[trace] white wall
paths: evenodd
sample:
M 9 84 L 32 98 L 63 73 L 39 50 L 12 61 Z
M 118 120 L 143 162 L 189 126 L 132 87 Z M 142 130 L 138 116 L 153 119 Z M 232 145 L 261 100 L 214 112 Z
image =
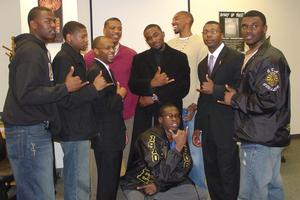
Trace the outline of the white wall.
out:
M 300 14 L 300 0 L 294 0 L 276 1 L 272 0 L 254 0 L 250 1 L 232 0 L 213 0 L 207 1 L 191 0 L 191 12 L 195 18 L 195 22 L 193 26 L 193 32 L 201 34 L 204 23 L 210 20 L 219 20 L 219 11 L 231 11 L 235 12 L 239 11 L 244 12 L 254 9 L 258 10 L 264 13 L 267 19 L 268 29 L 267 35 L 271 35 L 271 43 L 282 51 L 285 55 L 289 63 L 292 72 L 291 74 L 292 106 L 291 129 L 291 133 L 296 134 L 300 134 L 300 88 L 296 81 L 299 79 L 300 71 L 299 65 L 300 61 L 300 56 L 296 54 L 299 52 L 300 42 L 299 38 L 300 34 L 300 28 L 299 24 Z
M 130 47 L 134 49 L 138 52 L 144 51 L 149 48 L 144 39 L 143 32 L 144 28 L 149 24 L 153 24 L 154 23 L 159 25 L 165 33 L 166 41 L 169 39 L 175 37 L 172 30 L 171 21 L 175 13 L 181 10 L 187 10 L 187 1 L 179 0 L 153 0 L 149 1 L 145 0 L 127 0 L 123 1 L 117 0 L 102 1 L 96 0 L 92 0 L 93 12 L 93 31 L 94 37 L 102 35 L 103 25 L 105 20 L 111 17 L 118 17 L 122 21 L 123 33 L 121 43 Z
M 218 11 L 247 11 L 251 9 L 257 9 L 262 11 L 266 15 L 269 28 L 267 33 L 271 36 L 271 43 L 283 51 L 290 65 L 292 72 L 291 77 L 292 99 L 292 118 L 291 125 L 292 133 L 300 133 L 300 123 L 296 123 L 300 120 L 300 104 L 296 104 L 300 101 L 300 88 L 297 84 L 297 79 L 300 74 L 300 70 L 297 66 L 300 61 L 300 56 L 296 56 L 300 43 L 298 37 L 300 33 L 299 21 L 300 17 L 300 1 L 296 0 L 277 1 L 267 0 L 240 1 L 234 0 L 213 0 L 207 1 L 191 0 L 191 11 L 194 15 L 195 21 L 193 28 L 194 33 L 200 34 L 204 23 L 209 20 L 218 20 Z M 94 36 L 102 34 L 102 28 L 105 19 L 114 16 L 119 17 L 123 22 L 124 33 L 123 34 L 122 43 L 134 48 L 139 52 L 148 48 L 144 40 L 142 33 L 145 26 L 150 23 L 156 23 L 161 25 L 166 34 L 166 41 L 174 37 L 170 23 L 173 16 L 178 10 L 187 10 L 187 1 L 177 0 L 166 0 L 162 1 L 158 0 L 149 1 L 133 0 L 120 1 L 116 0 L 105 1 L 93 0 L 95 11 L 99 16 L 94 19 Z M 18 34 L 22 32 L 28 32 L 28 28 L 26 20 L 29 9 L 37 5 L 37 0 L 1 0 L 0 5 L 0 41 L 1 45 L 10 46 L 10 36 Z M 89 31 L 89 0 L 63 0 L 63 19 L 64 23 L 70 20 L 77 20 L 86 25 Z M 4 55 L 5 51 L 1 47 L 0 54 L 0 112 L 2 110 L 8 86 L 8 57 Z M 53 57 L 60 48 L 60 44 L 50 44 L 49 47 Z
M 8 85 L 8 67 L 9 61 L 8 56 L 5 55 L 6 50 L 2 48 L 2 45 L 6 45 L 5 46 L 10 48 L 11 46 L 11 36 L 15 36 L 15 35 L 20 33 L 21 31 L 20 15 L 20 3 L 19 1 L 11 0 L 1 0 L 0 7 L 0 43 L 1 47 L 0 52 L 0 112 L 2 112 L 4 103 L 6 96 Z
M 76 21 L 78 20 L 77 7 L 77 0 L 64 0 L 62 1 L 63 7 L 63 25 L 67 22 L 72 20 Z M 38 5 L 37 0 L 20 0 L 21 12 L 21 32 L 24 33 L 29 32 L 29 30 L 27 20 L 27 16 L 31 8 L 32 8 Z M 50 43 L 52 44 L 48 44 L 47 48 L 48 48 L 51 54 L 52 59 L 60 49 L 61 45 L 61 43 Z

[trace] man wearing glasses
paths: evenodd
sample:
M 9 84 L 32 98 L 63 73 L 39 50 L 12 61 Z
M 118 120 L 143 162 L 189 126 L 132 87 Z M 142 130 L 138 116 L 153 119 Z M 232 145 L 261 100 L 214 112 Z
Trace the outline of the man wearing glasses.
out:
M 92 83 L 100 72 L 108 84 L 106 88 L 98 92 L 98 97 L 93 102 L 93 107 L 97 128 L 98 135 L 92 139 L 91 143 L 93 148 L 97 167 L 98 180 L 97 189 L 97 200 L 102 200 L 107 199 L 112 200 L 116 199 L 118 185 L 119 181 L 122 158 L 123 150 L 125 146 L 125 133 L 126 129 L 122 114 L 123 110 L 123 100 L 127 94 L 127 90 L 119 84 L 116 80 L 113 73 L 108 65 L 113 61 L 115 54 L 115 46 L 112 39 L 105 36 L 99 36 L 94 39 L 92 47 L 95 55 L 95 61 L 87 74 L 88 80 Z
M 198 75 L 200 82 L 200 94 L 197 105 L 197 113 L 195 119 L 195 130 L 193 136 L 193 143 L 197 146 L 201 146 L 200 135 L 202 135 L 202 146 L 205 172 L 209 193 L 212 200 L 237 200 L 239 185 L 239 165 L 238 148 L 236 143 L 233 139 L 234 135 L 234 113 L 232 109 L 218 103 L 217 100 L 223 100 L 224 93 L 226 90 L 225 83 L 236 89 L 239 85 L 241 75 L 240 74 L 244 56 L 238 52 L 225 46 L 222 41 L 223 35 L 223 30 L 220 24 L 214 21 L 209 21 L 204 25 L 203 32 L 203 39 L 209 50 L 207 57 L 202 60 L 198 66 Z
M 121 186 L 128 200 L 160 199 L 185 200 L 193 200 L 200 199 L 200 194 L 197 194 L 195 187 L 187 176 L 192 166 L 192 161 L 187 143 L 187 130 L 179 130 L 180 120 L 181 117 L 178 108 L 172 104 L 165 104 L 160 108 L 158 122 L 159 120 L 159 125 L 149 129 L 139 136 L 134 145 L 133 155 L 131 164 L 121 182 Z

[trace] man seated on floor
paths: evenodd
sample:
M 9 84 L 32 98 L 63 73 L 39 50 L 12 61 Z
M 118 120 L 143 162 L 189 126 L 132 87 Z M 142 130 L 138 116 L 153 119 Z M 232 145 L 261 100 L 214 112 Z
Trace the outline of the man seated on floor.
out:
M 137 200 L 152 199 L 161 200 L 165 199 L 180 200 L 191 200 L 200 199 L 191 180 L 188 177 L 188 173 L 192 166 L 192 161 L 187 143 L 187 130 L 179 130 L 178 128 L 180 124 L 180 116 L 178 108 L 172 104 L 165 104 L 160 108 L 159 115 L 159 126 L 151 128 L 141 134 L 135 143 L 133 153 L 133 159 L 129 166 L 125 175 L 121 181 L 121 186 L 125 195 L 128 200 Z

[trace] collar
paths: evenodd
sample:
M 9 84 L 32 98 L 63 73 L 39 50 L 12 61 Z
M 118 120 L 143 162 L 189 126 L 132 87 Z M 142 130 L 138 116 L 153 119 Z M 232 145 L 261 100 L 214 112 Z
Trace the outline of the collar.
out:
M 98 61 L 102 64 L 103 64 L 110 76 L 113 83 L 115 83 L 115 80 L 112 74 L 111 75 L 112 71 L 111 73 L 110 69 L 109 65 L 108 65 L 101 60 L 95 57 L 94 59 L 97 61 Z
M 208 57 L 210 57 L 210 55 L 213 55 L 215 59 L 217 58 L 224 47 L 225 46 L 223 42 L 222 42 L 216 50 L 212 53 L 208 51 Z
M 65 43 L 62 44 L 62 49 L 65 51 L 71 56 L 78 62 L 83 62 L 83 56 L 81 54 L 74 50 L 74 48 L 69 44 L 65 42 Z
M 163 54 L 167 47 L 167 45 L 165 42 L 164 45 L 159 49 L 150 48 L 150 51 L 154 53 L 155 54 Z
M 114 55 L 116 56 L 118 54 L 120 47 L 120 43 L 118 43 L 115 47 L 115 51 Z
M 266 39 L 265 40 L 261 46 L 259 47 L 257 52 L 256 55 L 259 55 L 264 54 L 264 53 L 266 50 L 267 49 L 271 46 L 270 37 L 270 36 Z
M 109 65 L 106 64 L 106 63 L 99 59 L 95 57 L 94 59 L 98 61 L 105 66 L 105 67 L 109 72 L 110 67 L 109 69 Z
M 183 41 L 188 40 L 189 40 L 189 38 L 193 35 L 186 37 L 179 37 L 178 39 Z
M 153 130 L 152 132 L 157 136 L 163 139 L 169 141 L 167 142 L 171 142 L 168 140 L 167 134 L 165 130 L 162 126 L 158 125 L 159 126 L 155 126 L 151 129 Z
M 48 51 L 48 48 L 47 50 L 46 46 L 45 42 L 44 42 L 35 36 L 34 34 L 30 33 L 24 33 L 22 34 L 21 34 L 15 37 L 16 49 L 23 45 L 25 43 L 29 42 L 29 41 L 33 42 L 37 44 L 43 49 L 46 51 Z

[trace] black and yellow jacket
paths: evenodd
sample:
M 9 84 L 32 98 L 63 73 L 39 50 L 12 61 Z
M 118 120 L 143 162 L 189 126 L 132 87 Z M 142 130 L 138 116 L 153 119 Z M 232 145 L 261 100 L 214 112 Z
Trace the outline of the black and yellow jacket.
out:
M 130 189 L 136 189 L 137 186 L 145 185 L 151 183 L 155 183 L 158 191 L 159 192 L 165 191 L 180 184 L 191 183 L 188 177 L 188 173 L 192 166 L 192 159 L 190 155 L 189 149 L 187 143 L 184 147 L 180 153 L 175 148 L 170 150 L 169 142 L 163 129 L 154 127 L 148 130 L 141 134 L 137 140 L 134 146 L 134 150 L 132 162 L 129 165 L 127 171 L 125 175 L 121 181 L 121 186 L 123 190 Z

